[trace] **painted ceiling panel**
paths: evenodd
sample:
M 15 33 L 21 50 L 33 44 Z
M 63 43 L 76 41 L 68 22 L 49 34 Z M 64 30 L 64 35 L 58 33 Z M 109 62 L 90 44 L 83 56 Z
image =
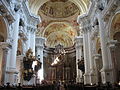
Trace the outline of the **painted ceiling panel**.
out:
M 47 38 L 47 44 L 46 42 L 47 46 L 54 47 L 58 44 L 60 44 L 64 46 L 65 47 L 69 47 L 73 45 L 74 43 L 74 38 L 77 34 L 75 29 L 74 29 L 69 25 L 63 22 L 56 22 L 56 23 L 51 25 L 45 29 L 44 36 L 45 37 Z
M 86 12 L 89 6 L 90 2 L 90 0 L 51 0 L 54 1 L 70 1 L 77 5 L 81 12 L 84 13 Z M 40 7 L 45 3 L 49 1 L 52 1 L 50 0 L 29 0 L 29 5 L 32 13 L 37 14 L 39 10 Z
M 38 33 L 37 31 L 36 35 L 41 37 L 41 36 L 46 38 L 47 39 L 46 44 L 46 46 L 50 47 L 54 47 L 59 44 L 63 45 L 65 47 L 70 47 L 74 45 L 74 40 L 75 36 L 77 36 L 79 32 L 77 21 L 77 16 L 83 14 L 87 12 L 90 2 L 90 0 L 29 0 L 29 5 L 31 12 L 35 14 L 40 16 L 42 21 L 38 26 Z
M 79 8 L 73 3 L 69 1 L 63 2 L 58 1 L 54 2 L 49 1 L 47 2 L 41 6 L 40 11 L 47 16 L 55 18 L 63 18 L 71 16 L 78 12 L 79 12 Z

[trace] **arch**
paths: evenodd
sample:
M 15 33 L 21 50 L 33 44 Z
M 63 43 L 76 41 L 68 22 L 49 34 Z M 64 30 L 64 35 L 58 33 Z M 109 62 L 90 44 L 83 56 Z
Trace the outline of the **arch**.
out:
M 43 37 L 47 38 L 47 40 L 46 44 L 51 47 L 52 46 L 53 47 L 58 44 L 61 44 L 65 47 L 73 46 L 74 42 L 74 38 L 77 34 L 77 32 L 71 25 L 66 22 L 54 22 L 50 23 L 44 30 L 43 33 Z
M 109 26 L 110 26 L 109 31 L 109 35 L 110 39 L 111 39 L 115 38 L 113 37 L 115 33 L 120 32 L 120 12 L 117 12 L 112 18 L 110 23 Z
M 116 47 L 114 51 L 112 52 L 111 53 L 114 66 L 115 72 L 116 78 L 115 76 L 116 82 L 119 82 L 120 80 L 120 65 L 119 67 L 120 61 L 120 56 L 119 58 L 120 54 L 120 43 L 118 43 L 114 46 Z M 118 40 L 116 41 L 120 42 L 120 32 L 116 32 L 113 36 L 113 40 Z
M 30 2 L 29 1 L 29 5 L 32 12 L 33 13 L 37 15 L 39 9 L 42 5 L 48 1 L 50 0 L 35 0 Z M 86 12 L 88 8 L 88 4 L 90 3 L 90 0 L 68 0 L 74 3 L 76 5 L 77 5 L 81 12 L 84 13 Z
M 8 35 L 8 24 L 5 19 L 1 16 L 0 17 L 0 35 L 4 40 L 3 39 L 4 43 L 7 39 Z
M 8 31 L 7 22 L 0 14 L 0 42 L 6 42 L 8 35 Z M 2 83 L 3 85 L 2 81 L 3 83 L 2 78 L 4 66 L 3 64 L 4 58 L 4 53 L 1 45 L 0 47 L 0 85 Z
M 45 33 L 47 29 L 51 26 L 55 24 L 64 24 L 68 26 L 71 26 L 72 27 L 69 23 L 65 22 L 51 22 L 51 23 L 47 25 L 43 32 L 42 36 L 44 36 Z
M 116 41 L 120 42 L 120 11 L 118 12 L 116 12 L 116 13 L 112 18 L 110 21 L 109 26 L 109 34 L 110 40 L 118 40 Z M 115 78 L 116 82 L 119 82 L 120 78 L 120 65 L 119 67 L 120 61 L 120 56 L 119 58 L 120 54 L 119 51 L 120 53 L 120 43 L 117 43 L 115 46 L 117 47 L 113 50 L 115 51 L 111 51 L 111 57 L 113 62 L 115 74 Z

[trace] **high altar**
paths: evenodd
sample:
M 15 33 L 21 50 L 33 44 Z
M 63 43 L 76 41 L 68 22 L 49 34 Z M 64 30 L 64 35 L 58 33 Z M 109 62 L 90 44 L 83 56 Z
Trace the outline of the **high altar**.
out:
M 73 54 L 74 50 L 74 49 L 75 48 L 71 47 L 72 50 L 73 48 L 73 52 L 69 52 L 69 49 L 65 48 L 63 48 L 63 46 L 59 44 L 56 46 L 54 47 L 56 48 L 47 48 L 44 52 L 44 69 L 45 75 L 44 73 L 45 80 L 50 81 L 48 82 L 59 81 L 66 82 L 75 81 L 76 75 L 76 68 L 75 61 L 74 52 Z

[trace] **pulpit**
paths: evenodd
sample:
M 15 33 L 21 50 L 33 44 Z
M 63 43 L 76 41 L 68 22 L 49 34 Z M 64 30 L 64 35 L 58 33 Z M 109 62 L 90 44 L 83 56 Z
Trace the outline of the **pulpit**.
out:
M 33 56 L 33 53 L 31 49 L 29 49 L 26 53 L 26 55 L 23 59 L 23 80 L 26 81 L 30 81 L 32 77 L 33 79 L 34 75 L 34 73 L 35 75 L 41 67 L 41 63 L 42 64 L 40 61 L 35 58 L 35 56 Z M 36 62 L 36 66 L 35 64 L 33 68 L 33 62 Z M 38 75 L 36 75 L 36 76 L 37 76 Z

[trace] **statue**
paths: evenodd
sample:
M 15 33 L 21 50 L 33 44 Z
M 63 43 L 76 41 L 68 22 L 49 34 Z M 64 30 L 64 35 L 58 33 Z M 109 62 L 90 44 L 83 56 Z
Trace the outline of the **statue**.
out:
M 28 52 L 27 50 L 26 55 L 23 59 L 23 68 L 24 68 L 23 72 L 23 76 L 24 80 L 29 81 L 32 77 L 34 73 L 38 71 L 41 67 L 41 62 L 34 57 L 36 56 L 33 56 L 33 54 L 32 49 L 28 49 Z M 37 65 L 35 67 L 35 72 L 32 67 L 33 61 L 37 61 Z

